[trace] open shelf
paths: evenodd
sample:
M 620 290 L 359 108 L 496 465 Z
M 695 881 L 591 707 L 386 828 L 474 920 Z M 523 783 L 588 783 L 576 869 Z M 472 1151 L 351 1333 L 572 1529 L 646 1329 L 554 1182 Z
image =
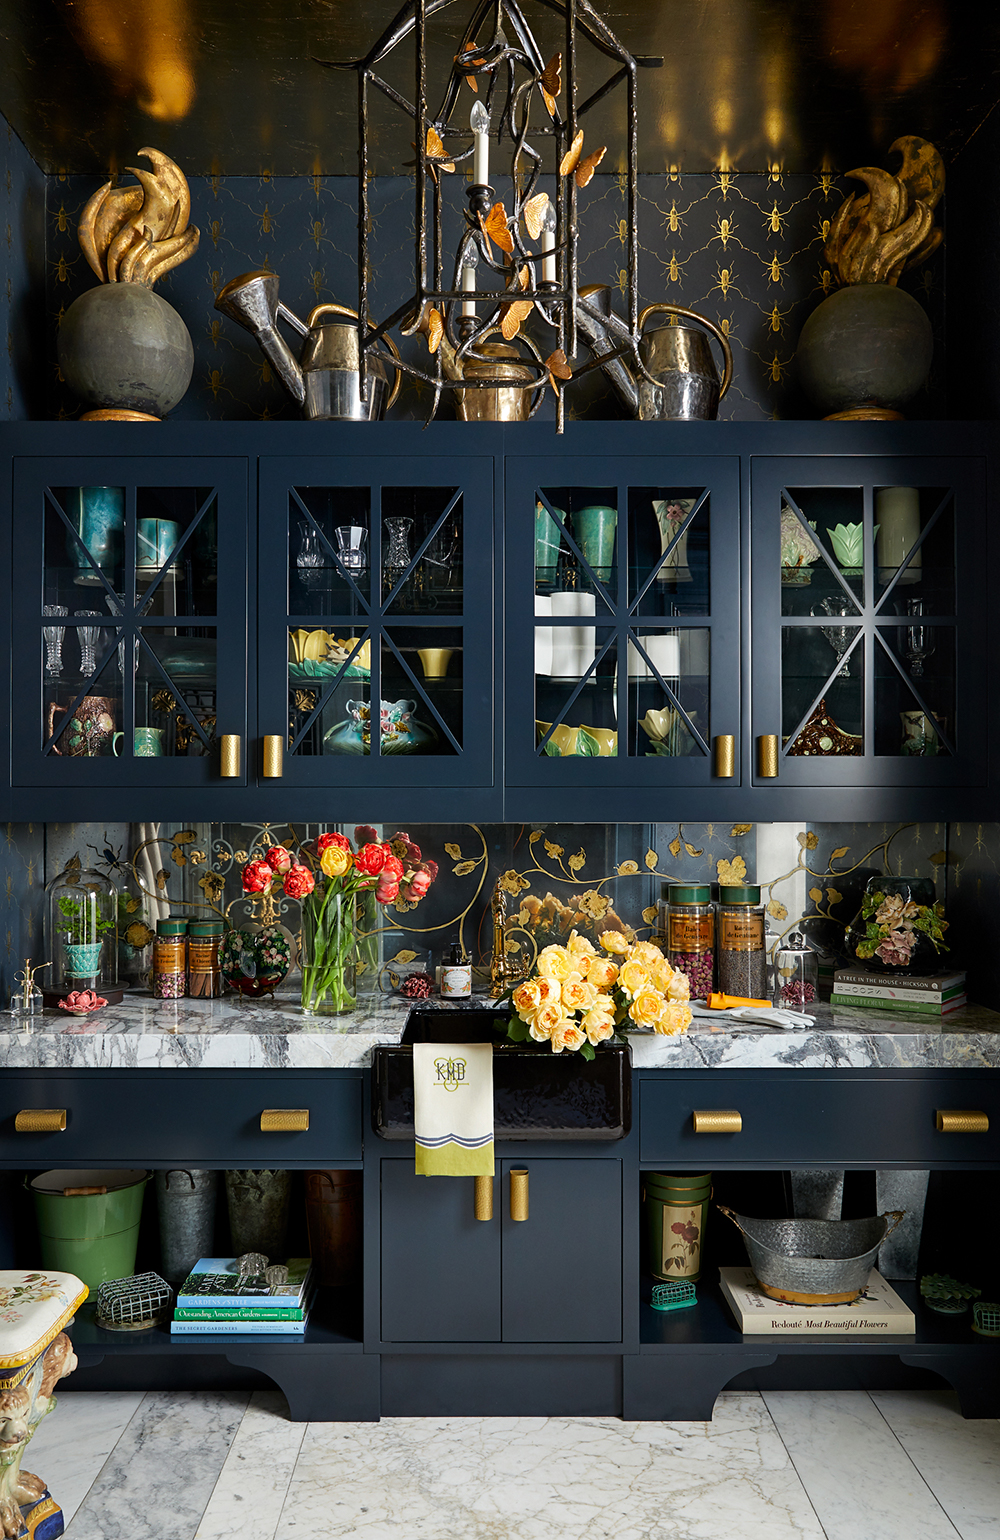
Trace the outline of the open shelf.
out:
M 93 1353 L 131 1355 L 225 1353 L 236 1346 L 243 1352 L 250 1348 L 263 1354 L 288 1351 L 362 1353 L 362 1305 L 360 1288 L 342 1288 L 323 1288 L 319 1290 L 303 1335 L 205 1332 L 191 1335 L 171 1336 L 168 1321 L 142 1332 L 116 1332 L 99 1327 L 95 1320 L 95 1303 L 91 1301 L 81 1307 L 70 1330 L 72 1341 L 84 1367 L 96 1361 Z

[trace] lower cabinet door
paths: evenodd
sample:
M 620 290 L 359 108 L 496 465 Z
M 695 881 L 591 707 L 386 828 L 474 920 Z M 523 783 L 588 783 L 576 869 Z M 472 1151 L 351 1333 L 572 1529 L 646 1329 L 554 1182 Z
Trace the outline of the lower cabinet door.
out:
M 503 1160 L 502 1164 L 501 1222 L 502 1238 L 502 1333 L 504 1342 L 589 1343 L 619 1342 L 622 1338 L 622 1162 L 615 1158 Z M 525 1182 L 527 1186 L 527 1218 L 514 1219 L 512 1213 L 523 1212 Z
M 401 1342 L 496 1342 L 500 1340 L 500 1224 L 476 1220 L 473 1177 L 416 1177 L 412 1153 L 408 1159 L 386 1159 L 381 1162 L 381 1228 L 382 1340 Z M 498 1177 L 495 1181 L 494 1212 L 498 1206 Z

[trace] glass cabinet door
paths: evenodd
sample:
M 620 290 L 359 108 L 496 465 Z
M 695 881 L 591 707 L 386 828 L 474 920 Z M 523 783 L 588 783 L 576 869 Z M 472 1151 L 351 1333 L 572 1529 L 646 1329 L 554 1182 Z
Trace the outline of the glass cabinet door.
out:
M 737 459 L 637 458 L 603 459 L 507 459 L 507 783 L 514 785 L 710 785 L 715 780 L 714 737 L 739 734 L 739 479 Z M 736 773 L 718 784 L 739 784 Z
M 493 650 L 493 462 L 479 458 L 380 460 L 378 480 L 371 459 L 270 459 L 261 463 L 260 732 L 285 735 L 284 779 L 303 786 L 368 785 L 425 787 L 487 785 L 492 782 Z
M 194 786 L 219 782 L 218 740 L 222 734 L 246 735 L 246 634 L 247 479 L 245 461 L 89 457 L 72 460 L 19 459 L 15 465 L 14 785 L 27 786 Z
M 753 636 L 754 640 L 753 717 L 755 735 L 777 735 L 777 781 L 818 785 L 963 785 L 985 780 L 986 707 L 983 694 L 985 508 L 983 468 L 978 460 L 828 459 L 754 459 L 751 522 L 754 571 Z M 757 757 L 756 777 L 765 785 L 775 762 Z

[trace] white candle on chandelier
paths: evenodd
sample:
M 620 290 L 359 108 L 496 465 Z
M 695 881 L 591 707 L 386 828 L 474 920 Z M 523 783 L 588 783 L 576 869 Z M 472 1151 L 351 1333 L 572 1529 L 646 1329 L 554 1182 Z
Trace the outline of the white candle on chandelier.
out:
M 461 286 L 464 291 L 474 291 L 476 287 L 476 268 L 471 266 L 463 266 L 461 272 Z M 474 300 L 468 299 L 463 299 L 460 314 L 464 317 L 476 317 L 476 305 Z
M 482 102 L 478 100 L 473 106 L 470 118 L 470 124 L 474 137 L 473 182 L 479 185 L 487 185 L 489 178 L 489 116 Z
M 550 248 L 554 245 L 556 226 L 555 210 L 550 200 L 547 204 L 543 218 L 543 248 Z M 542 281 L 556 283 L 556 254 L 554 250 L 549 250 L 542 260 Z

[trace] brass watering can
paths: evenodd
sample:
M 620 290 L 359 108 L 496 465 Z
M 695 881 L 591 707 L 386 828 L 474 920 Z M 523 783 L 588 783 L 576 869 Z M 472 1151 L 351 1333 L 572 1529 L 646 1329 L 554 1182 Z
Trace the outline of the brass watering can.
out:
M 310 420 L 363 421 L 379 420 L 396 399 L 402 377 L 398 369 L 390 391 L 387 370 L 379 359 L 370 355 L 367 370 L 367 401 L 361 396 L 359 333 L 356 312 L 336 303 L 316 305 L 304 323 L 278 297 L 278 274 L 256 270 L 233 279 L 220 290 L 214 307 L 252 333 L 288 392 Z M 276 328 L 280 317 L 305 340 L 298 360 Z M 386 336 L 387 348 L 398 358 L 394 343 Z M 340 318 L 334 321 L 321 319 L 332 316 Z
M 710 320 L 680 306 L 662 303 L 647 306 L 638 317 L 640 359 L 655 383 L 634 375 L 623 358 L 616 358 L 603 367 L 628 409 L 641 420 L 711 420 L 717 416 L 718 407 L 732 380 L 734 356 L 725 334 Z M 576 316 L 578 330 L 595 353 L 601 354 L 630 341 L 629 329 L 611 309 L 610 288 L 606 285 L 590 285 L 579 292 Z M 661 313 L 693 323 L 689 325 L 667 324 L 642 333 L 648 317 Z M 724 365 L 721 380 L 705 332 L 716 339 L 723 353 Z

